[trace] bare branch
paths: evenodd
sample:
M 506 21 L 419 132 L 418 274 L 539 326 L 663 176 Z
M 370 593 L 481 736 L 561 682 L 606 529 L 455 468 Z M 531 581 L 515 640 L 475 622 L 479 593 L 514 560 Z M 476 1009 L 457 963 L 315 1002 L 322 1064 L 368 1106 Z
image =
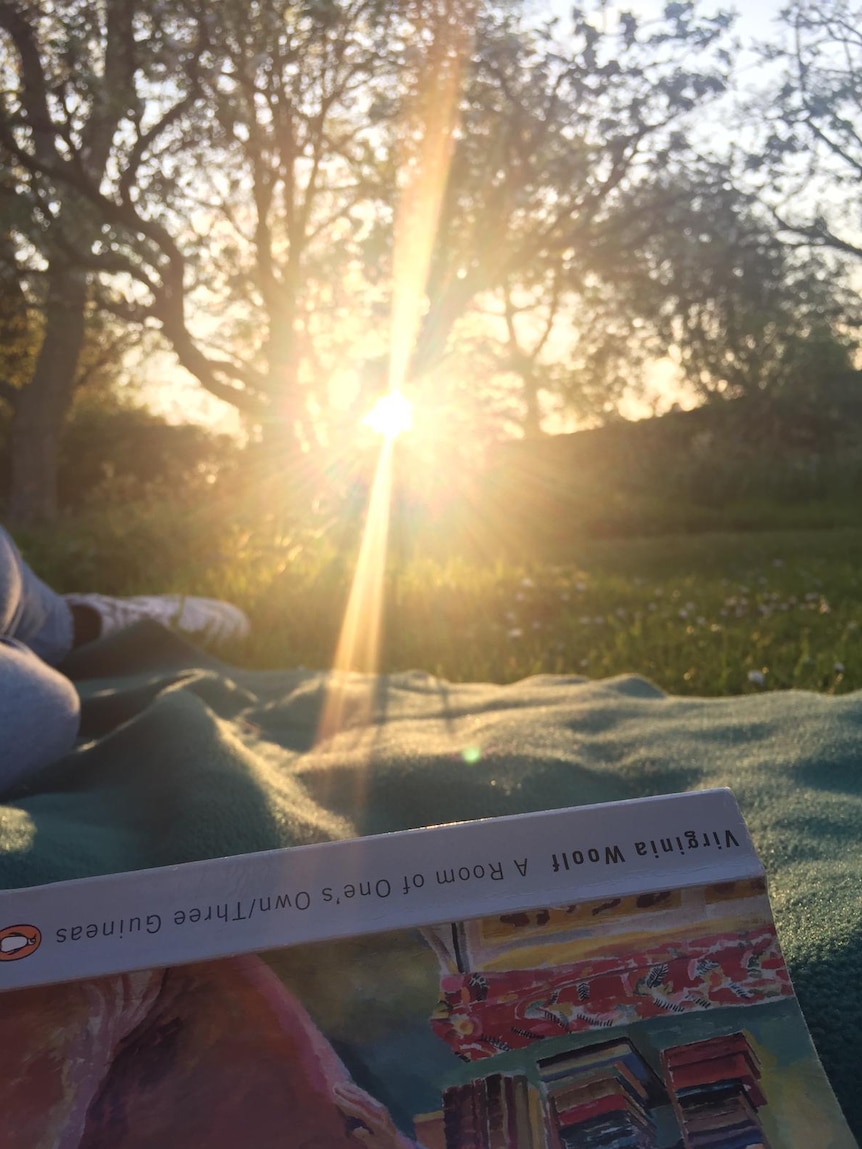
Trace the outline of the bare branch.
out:
M 807 225 L 791 222 L 782 216 L 778 209 L 770 208 L 771 212 L 781 229 L 801 237 L 807 245 L 829 247 L 849 255 L 862 257 L 862 247 L 840 237 L 836 234 L 822 221 Z

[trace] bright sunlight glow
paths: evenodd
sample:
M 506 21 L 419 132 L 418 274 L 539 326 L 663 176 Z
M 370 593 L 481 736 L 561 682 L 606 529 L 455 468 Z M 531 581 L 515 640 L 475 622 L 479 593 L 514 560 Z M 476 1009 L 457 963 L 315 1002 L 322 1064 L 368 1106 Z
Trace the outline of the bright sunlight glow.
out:
M 377 400 L 373 407 L 361 422 L 378 434 L 389 440 L 394 439 L 400 434 L 411 429 L 413 424 L 413 410 L 411 402 L 401 391 L 393 390 Z
M 374 726 L 369 722 L 376 698 L 374 682 L 367 680 L 359 690 L 349 671 L 360 671 L 371 676 L 379 672 L 384 591 L 395 438 L 412 425 L 412 406 L 402 392 L 420 330 L 431 259 L 458 121 L 460 86 L 476 14 L 476 0 L 426 0 L 418 5 L 417 40 L 426 45 L 406 107 L 399 171 L 399 201 L 396 211 L 392 275 L 393 288 L 387 393 L 362 421 L 383 436 L 357 564 L 317 732 L 318 745 L 352 729 L 373 744 Z M 357 771 L 353 781 L 352 808 L 360 811 L 364 802 L 364 772 Z

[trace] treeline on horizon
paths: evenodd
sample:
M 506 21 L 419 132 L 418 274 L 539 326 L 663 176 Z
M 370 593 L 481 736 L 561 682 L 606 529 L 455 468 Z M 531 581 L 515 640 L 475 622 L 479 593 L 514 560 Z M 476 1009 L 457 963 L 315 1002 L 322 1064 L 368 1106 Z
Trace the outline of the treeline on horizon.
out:
M 395 444 L 393 495 L 390 517 L 390 560 L 397 566 L 410 558 L 535 561 L 568 561 L 589 541 L 677 535 L 862 527 L 862 399 L 839 392 L 829 400 L 749 396 L 633 422 L 619 419 L 572 434 L 501 440 L 482 451 L 456 459 L 443 448 L 421 451 L 408 439 Z M 265 443 L 247 443 L 193 424 L 174 424 L 136 404 L 80 395 L 61 435 L 59 455 L 59 510 L 65 523 L 17 528 L 20 541 L 48 562 L 56 580 L 115 578 L 119 568 L 134 582 L 141 560 L 150 568 L 161 553 L 168 574 L 190 548 L 204 566 L 234 540 L 242 540 L 242 554 L 308 551 L 337 552 L 345 562 L 358 546 L 378 455 L 375 440 L 336 459 L 323 449 L 295 459 L 275 456 Z M 8 422 L 0 418 L 0 505 L 9 492 Z
M 364 473 L 354 426 L 385 386 L 392 302 L 406 267 L 404 229 L 427 218 L 402 206 L 423 180 L 439 194 L 439 218 L 425 282 L 425 304 L 409 364 L 408 387 L 426 436 L 424 469 L 404 498 L 419 500 L 435 469 L 473 474 L 469 463 L 507 435 L 536 438 L 553 412 L 596 425 L 614 422 L 622 398 L 648 393 L 650 364 L 669 355 L 691 395 L 747 414 L 657 441 L 650 479 L 656 499 L 671 498 L 668 473 L 697 505 L 753 498 L 760 478 L 800 500 L 856 495 L 860 465 L 843 427 L 858 417 L 859 218 L 862 154 L 858 133 L 862 6 L 851 0 L 790 0 L 766 45 L 737 44 L 731 16 L 705 3 L 667 3 L 654 18 L 610 9 L 596 0 L 551 17 L 537 4 L 472 0 L 223 1 L 216 7 L 188 0 L 102 2 L 0 2 L 0 490 L 8 518 L 23 525 L 49 520 L 65 507 L 174 489 L 200 495 L 281 475 L 315 499 L 313 474 L 353 494 Z M 173 427 L 134 406 L 135 382 L 148 355 L 166 350 L 209 393 L 237 407 L 246 429 L 246 448 L 192 427 Z M 817 415 L 820 439 L 800 443 L 790 428 Z M 443 142 L 434 156 L 421 144 L 430 137 Z

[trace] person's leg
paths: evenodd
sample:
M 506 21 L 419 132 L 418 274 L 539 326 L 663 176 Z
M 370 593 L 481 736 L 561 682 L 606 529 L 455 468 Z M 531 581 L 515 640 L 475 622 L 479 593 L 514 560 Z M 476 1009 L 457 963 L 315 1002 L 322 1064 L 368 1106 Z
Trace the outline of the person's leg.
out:
M 72 611 L 62 596 L 52 590 L 35 575 L 23 559 L 9 534 L 0 525 L 0 636 L 14 639 L 28 647 L 44 661 L 52 665 L 59 663 L 72 649 L 75 636 Z
M 64 600 L 36 577 L 24 561 L 8 534 L 0 526 L 0 792 L 65 754 L 73 747 L 78 729 L 80 704 L 72 683 L 47 664 L 60 661 L 71 649 L 74 637 L 73 615 Z
M 58 595 L 32 572 L 7 532 L 0 525 L 0 792 L 68 752 L 74 744 L 79 723 L 79 700 L 71 682 L 52 669 L 75 647 L 129 626 L 148 617 L 192 635 L 215 640 L 243 637 L 248 633 L 249 621 L 241 610 L 228 603 L 189 596 L 155 596 L 121 599 L 97 595 Z
M 39 658 L 31 649 L 13 639 L 0 636 L 0 793 L 69 752 L 74 745 L 78 730 L 80 705 L 78 696 L 71 682 Z
M 8 533 L 0 525 L 0 634 L 20 640 L 50 665 L 57 665 L 75 647 L 122 630 L 144 619 L 153 620 L 191 637 L 216 643 L 231 639 L 244 639 L 250 631 L 249 620 L 242 610 L 231 603 L 199 596 L 172 594 L 125 597 L 115 597 L 92 593 L 58 595 L 39 579 L 26 564 Z

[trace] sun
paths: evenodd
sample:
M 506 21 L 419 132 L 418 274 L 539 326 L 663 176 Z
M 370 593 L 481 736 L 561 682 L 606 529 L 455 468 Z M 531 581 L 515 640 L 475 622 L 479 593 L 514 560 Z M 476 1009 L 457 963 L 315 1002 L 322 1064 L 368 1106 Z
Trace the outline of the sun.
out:
M 401 391 L 393 390 L 378 399 L 372 408 L 361 422 L 385 438 L 392 440 L 413 427 L 413 405 Z

